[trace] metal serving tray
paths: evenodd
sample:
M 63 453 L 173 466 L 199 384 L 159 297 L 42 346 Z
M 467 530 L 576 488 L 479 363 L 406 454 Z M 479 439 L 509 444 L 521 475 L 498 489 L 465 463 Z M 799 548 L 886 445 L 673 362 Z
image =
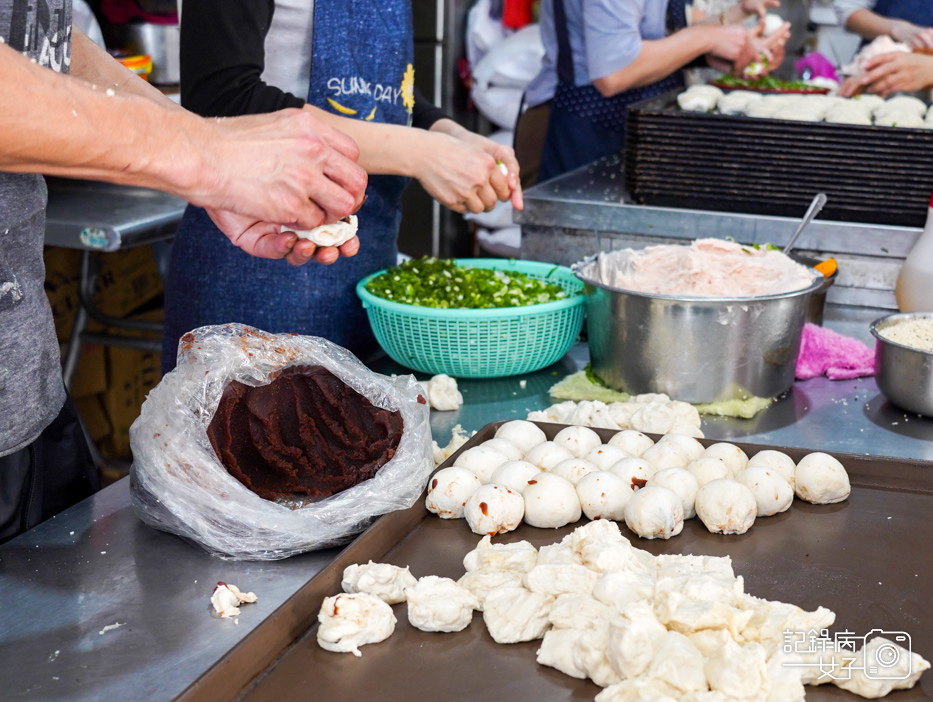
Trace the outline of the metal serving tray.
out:
M 539 641 L 510 645 L 494 644 L 478 612 L 469 628 L 454 634 L 424 633 L 408 625 L 405 605 L 394 606 L 398 622 L 395 632 L 387 641 L 362 648 L 362 658 L 323 651 L 316 643 L 316 616 L 324 597 L 339 593 L 342 572 L 346 565 L 374 560 L 409 567 L 417 577 L 432 574 L 458 579 L 463 573 L 462 558 L 479 540 L 463 520 L 441 520 L 427 512 L 421 502 L 413 507 L 381 518 L 180 698 L 183 702 L 237 700 L 252 702 L 396 700 L 445 700 L 590 701 L 601 689 L 589 681 L 574 679 L 535 662 Z M 874 628 L 911 634 L 913 650 L 933 658 L 933 565 L 929 556 L 933 535 L 933 463 L 844 454 L 835 454 L 847 467 L 854 488 L 848 502 L 820 507 L 795 500 L 788 512 L 759 520 L 744 536 L 711 535 L 696 519 L 687 522 L 682 534 L 668 541 L 643 541 L 621 527 L 637 546 L 653 553 L 730 555 L 750 594 L 794 603 L 809 610 L 825 605 L 837 613 L 836 629 L 865 634 Z M 495 540 L 508 543 L 526 538 L 538 547 L 558 540 L 581 523 L 553 531 L 524 526 Z M 891 701 L 933 699 L 933 675 L 927 673 L 915 689 L 891 694 Z M 807 688 L 808 701 L 860 699 L 830 685 Z M 461 451 L 491 438 L 502 421 L 481 429 Z M 542 428 L 551 439 L 563 426 L 541 423 Z M 781 448 L 797 462 L 808 451 Z M 768 447 L 736 443 L 750 455 Z M 614 431 L 595 429 L 607 441 Z

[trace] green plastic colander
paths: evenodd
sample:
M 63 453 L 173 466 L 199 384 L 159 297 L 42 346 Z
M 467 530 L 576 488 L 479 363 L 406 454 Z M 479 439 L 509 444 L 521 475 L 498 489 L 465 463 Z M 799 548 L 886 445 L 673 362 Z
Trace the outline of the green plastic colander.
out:
M 368 282 L 386 271 L 379 271 L 361 280 L 356 288 L 377 340 L 389 356 L 401 365 L 430 374 L 445 373 L 454 377 L 492 378 L 531 372 L 556 362 L 567 352 L 579 335 L 584 317 L 584 296 L 573 295 L 565 299 L 531 306 L 469 310 L 431 308 L 393 302 L 374 295 L 365 288 Z M 569 293 L 581 292 L 583 285 L 569 268 L 546 263 L 500 259 L 455 259 L 460 266 L 521 273 L 559 285 Z

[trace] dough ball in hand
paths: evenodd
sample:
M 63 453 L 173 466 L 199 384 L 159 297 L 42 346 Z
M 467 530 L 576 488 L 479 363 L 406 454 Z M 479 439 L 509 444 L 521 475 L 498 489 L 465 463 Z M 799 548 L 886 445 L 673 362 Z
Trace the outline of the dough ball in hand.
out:
M 473 533 L 491 535 L 512 531 L 520 525 L 524 514 L 524 502 L 522 495 L 503 486 L 492 484 L 481 486 L 468 500 L 464 508 L 464 515 Z
M 668 539 L 679 534 L 683 530 L 684 514 L 681 500 L 674 492 L 662 487 L 644 487 L 633 495 L 625 509 L 624 519 L 628 528 L 642 538 L 653 539 L 657 538 Z
M 549 471 L 555 466 L 562 461 L 574 458 L 573 454 L 569 450 L 550 441 L 548 441 L 536 446 L 526 453 L 524 459 L 544 471 Z
M 608 444 L 619 448 L 625 451 L 631 456 L 639 456 L 646 450 L 655 444 L 653 440 L 641 432 L 629 429 L 621 431 L 613 436 L 609 441 Z
M 577 521 L 581 518 L 582 512 L 580 501 L 575 488 L 570 482 L 559 476 L 552 473 L 543 473 L 530 481 L 522 496 L 525 504 L 524 522 L 532 526 L 542 528 L 558 528 Z
M 591 520 L 602 519 L 621 521 L 624 517 L 626 506 L 634 493 L 630 486 L 621 478 L 612 473 L 603 471 L 596 471 L 585 476 L 575 485 L 583 513 Z
M 504 486 L 515 492 L 522 494 L 528 485 L 528 481 L 541 474 L 542 471 L 536 466 L 524 460 L 510 460 L 497 468 L 493 474 L 491 482 L 492 484 Z
M 826 453 L 816 452 L 807 455 L 798 463 L 795 474 L 795 493 L 801 499 L 814 504 L 829 504 L 844 501 L 849 496 L 851 489 L 849 478 L 845 469 L 839 461 Z
M 543 443 L 547 440 L 543 431 L 535 424 L 526 420 L 514 420 L 505 423 L 496 431 L 495 438 L 500 438 L 509 442 L 518 448 L 524 454 L 539 444 Z
M 669 468 L 657 472 L 648 479 L 647 486 L 663 487 L 671 491 L 681 499 L 685 520 L 693 518 L 696 514 L 695 509 L 695 500 L 699 488 L 699 484 L 693 474 L 684 469 L 676 468 Z
M 496 468 L 508 460 L 506 456 L 492 448 L 481 446 L 475 446 L 461 453 L 454 462 L 454 466 L 464 468 L 476 474 L 484 484 L 490 482 L 492 475 Z
M 587 427 L 573 426 L 562 430 L 554 437 L 554 443 L 567 449 L 575 458 L 583 458 L 593 449 L 601 445 L 602 441 L 597 433 Z
M 325 247 L 339 247 L 346 243 L 356 235 L 358 230 L 358 220 L 356 215 L 350 215 L 334 223 L 322 225 L 310 230 L 293 230 L 283 226 L 281 232 L 294 231 L 298 238 L 308 240 L 318 246 Z
M 440 470 L 433 475 L 428 484 L 428 492 L 425 503 L 427 509 L 442 518 L 447 519 L 462 518 L 465 505 L 470 496 L 482 486 L 482 482 L 476 474 L 464 468 L 456 467 L 451 467 Z
M 736 480 L 723 478 L 711 481 L 699 488 L 695 504 L 696 514 L 710 532 L 725 534 L 743 534 L 752 526 L 757 515 L 757 501 L 749 488 Z
M 749 488 L 756 500 L 758 517 L 767 517 L 787 510 L 793 501 L 794 491 L 784 478 L 775 472 L 764 467 L 758 466 L 751 466 L 741 473 L 734 479 Z

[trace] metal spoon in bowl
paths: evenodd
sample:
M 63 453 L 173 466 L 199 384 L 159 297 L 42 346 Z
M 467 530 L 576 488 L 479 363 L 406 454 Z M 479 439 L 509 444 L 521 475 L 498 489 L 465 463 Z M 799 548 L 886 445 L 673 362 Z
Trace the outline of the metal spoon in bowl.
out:
M 792 248 L 796 240 L 801 233 L 821 211 L 827 202 L 827 195 L 824 193 L 818 193 L 814 198 L 795 232 L 783 249 L 782 251 L 786 256 Z

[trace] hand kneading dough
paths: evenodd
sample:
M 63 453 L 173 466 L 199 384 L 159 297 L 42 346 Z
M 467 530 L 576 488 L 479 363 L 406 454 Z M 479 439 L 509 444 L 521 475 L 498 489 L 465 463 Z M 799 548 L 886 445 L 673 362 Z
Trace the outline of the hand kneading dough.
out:
M 524 420 L 514 420 L 504 424 L 496 431 L 495 438 L 505 439 L 511 443 L 524 453 L 528 453 L 531 449 L 547 440 L 545 434 L 538 426 L 531 422 Z
M 479 445 L 491 448 L 506 456 L 509 461 L 517 460 L 521 460 L 523 456 L 523 452 L 515 446 L 504 439 L 496 438 L 492 438 Z
M 396 620 L 391 607 L 384 601 L 372 595 L 358 593 L 356 594 L 342 594 L 325 598 L 318 616 L 320 623 L 317 634 L 317 640 L 320 646 L 326 650 L 334 652 L 350 652 L 360 658 L 359 646 L 381 642 L 390 636 L 394 631 Z
M 404 588 L 414 585 L 417 581 L 408 568 L 402 568 L 397 566 L 370 561 L 365 565 L 354 564 L 347 567 L 344 571 L 342 581 L 342 588 L 347 593 L 362 593 L 376 596 L 388 604 L 400 603 L 405 601 Z
M 775 472 L 760 466 L 752 466 L 740 473 L 735 479 L 750 489 L 757 502 L 757 517 L 767 517 L 787 510 L 793 502 L 794 492 L 786 480 Z
M 531 526 L 542 528 L 558 528 L 579 520 L 582 513 L 581 505 L 574 485 L 563 478 L 552 473 L 543 473 L 531 480 L 522 495 L 525 503 L 524 521 Z
M 713 480 L 732 477 L 729 467 L 720 458 L 703 456 L 688 465 L 685 469 L 694 476 L 700 487 Z
M 418 580 L 417 584 L 405 590 L 408 603 L 408 617 L 411 624 L 422 631 L 433 632 L 450 632 L 461 631 L 469 625 L 472 619 L 473 610 L 477 608 L 479 603 L 473 594 L 450 579 L 434 576 L 427 576 Z
M 631 429 L 621 431 L 615 435 L 609 440 L 608 445 L 618 447 L 632 456 L 637 457 L 654 444 L 653 440 L 642 433 Z
M 710 532 L 725 534 L 743 534 L 752 526 L 757 515 L 757 503 L 752 492 L 743 484 L 731 479 L 718 479 L 710 482 L 700 488 L 697 494 L 695 505 L 697 515 Z
M 464 515 L 473 533 L 492 535 L 512 531 L 520 525 L 524 514 L 524 501 L 521 494 L 513 491 L 506 487 L 490 483 L 481 487 L 468 499 L 464 509 Z
M 682 532 L 684 517 L 682 502 L 676 494 L 665 488 L 659 487 L 644 487 L 635 493 L 627 505 L 625 512 L 625 523 L 634 533 L 643 538 L 653 539 L 657 538 L 668 539 Z
M 577 458 L 582 458 L 588 454 L 591 450 L 601 445 L 602 441 L 597 433 L 588 428 L 579 426 L 572 426 L 562 430 L 554 437 L 554 443 L 565 448 L 570 451 L 573 456 Z
M 695 498 L 700 486 L 694 475 L 685 469 L 675 468 L 668 468 L 655 473 L 648 481 L 647 485 L 666 488 L 671 491 L 681 499 L 684 512 L 684 520 L 695 517 Z
M 522 494 L 527 486 L 529 481 L 542 472 L 538 467 L 524 460 L 510 460 L 497 468 L 494 472 L 491 479 L 491 483 L 504 486 L 517 493 Z
M 631 488 L 623 479 L 612 473 L 603 471 L 596 471 L 588 474 L 577 482 L 576 488 L 583 513 L 591 520 L 605 519 L 618 521 L 623 520 L 626 506 L 634 493 Z
M 720 458 L 726 465 L 733 477 L 746 468 L 748 463 L 748 457 L 742 449 L 730 443 L 717 443 L 708 447 L 703 454 L 704 457 Z
M 759 467 L 763 467 L 773 471 L 782 477 L 793 489 L 795 482 L 796 463 L 786 454 L 773 450 L 763 450 L 753 455 L 749 460 L 746 468 Z
M 549 471 L 560 462 L 570 459 L 574 457 L 569 450 L 550 441 L 548 441 L 536 446 L 526 453 L 524 459 L 544 471 Z
M 584 459 L 577 458 L 573 458 L 568 460 L 563 461 L 552 468 L 549 472 L 563 478 L 572 484 L 575 485 L 586 475 L 600 470 L 596 465 Z
M 607 471 L 612 465 L 625 458 L 629 457 L 630 454 L 620 448 L 606 444 L 603 444 L 591 450 L 584 458 L 598 467 L 599 471 Z
M 351 215 L 331 224 L 322 224 L 319 228 L 300 230 L 282 227 L 281 232 L 294 232 L 299 239 L 305 239 L 319 246 L 342 246 L 356 236 L 356 232 L 359 225 L 355 215 Z
M 655 466 L 642 458 L 631 457 L 623 459 L 610 467 L 609 471 L 621 478 L 634 490 L 644 487 L 648 480 L 652 476 L 657 472 Z
M 450 467 L 438 471 L 430 480 L 428 486 L 428 493 L 425 504 L 428 510 L 445 519 L 451 519 L 462 518 L 464 507 L 467 501 L 482 485 L 480 478 L 472 471 L 459 467 Z
M 495 469 L 508 460 L 506 456 L 492 448 L 481 446 L 475 446 L 460 454 L 454 462 L 454 466 L 467 469 L 476 474 L 484 484 L 489 483 Z
M 549 627 L 549 613 L 555 597 L 529 591 L 523 587 L 504 587 L 488 593 L 484 603 L 483 618 L 491 637 L 498 643 L 507 644 L 540 639 Z
M 798 464 L 795 474 L 795 493 L 801 499 L 816 504 L 829 504 L 844 501 L 849 495 L 851 491 L 850 483 L 846 470 L 838 460 L 828 454 L 817 452 L 806 455 Z

